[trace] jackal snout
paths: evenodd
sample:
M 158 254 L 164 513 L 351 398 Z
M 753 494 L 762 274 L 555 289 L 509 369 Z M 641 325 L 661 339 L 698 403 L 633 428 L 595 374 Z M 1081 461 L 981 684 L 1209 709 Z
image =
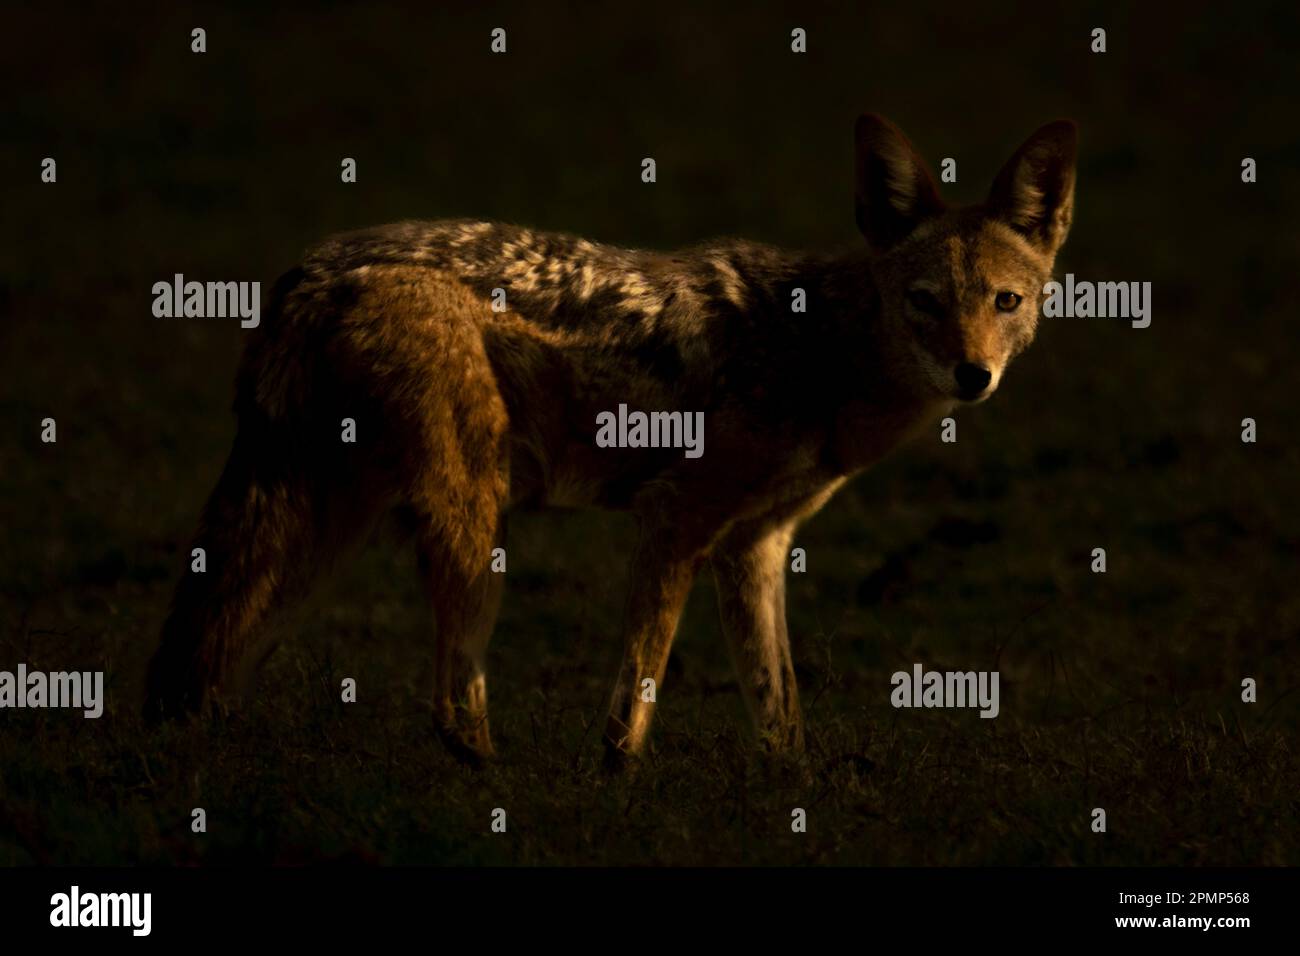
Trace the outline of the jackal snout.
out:
M 948 386 L 952 397 L 964 403 L 977 403 L 986 400 L 998 388 L 1004 369 L 1014 354 L 1024 347 L 1032 336 L 1036 316 L 1017 316 L 1018 304 L 1017 308 L 991 314 L 977 308 L 958 322 L 961 331 L 959 352 L 951 358 L 951 376 Z
M 993 374 L 991 370 L 983 365 L 970 362 L 963 362 L 956 367 L 954 374 L 958 397 L 965 402 L 981 400 L 991 391 L 990 386 L 993 379 Z

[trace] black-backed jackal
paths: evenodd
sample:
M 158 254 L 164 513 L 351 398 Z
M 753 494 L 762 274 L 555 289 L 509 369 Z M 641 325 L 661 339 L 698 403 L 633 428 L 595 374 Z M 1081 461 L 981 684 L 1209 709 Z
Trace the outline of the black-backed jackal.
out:
M 980 402 L 996 388 L 1009 361 L 1033 339 L 1043 288 L 1071 222 L 1076 144 L 1075 124 L 1062 120 L 1042 127 L 1007 161 L 983 205 L 949 211 L 909 141 L 889 121 L 867 114 L 856 121 L 855 207 L 867 248 L 840 257 L 792 253 L 744 241 L 723 241 L 672 253 L 623 250 L 567 236 L 486 222 L 409 222 L 331 238 L 277 282 L 260 328 L 251 334 L 237 379 L 238 432 L 231 455 L 203 513 L 195 544 L 207 549 L 207 572 L 182 579 L 148 676 L 148 715 L 197 709 L 229 689 L 242 663 L 265 654 L 268 619 L 302 597 L 329 558 L 365 532 L 380 513 L 397 507 L 416 530 L 419 564 L 434 611 L 434 711 L 437 728 L 454 753 L 471 761 L 490 754 L 484 657 L 505 577 L 489 568 L 512 508 L 551 505 L 628 509 L 639 519 L 623 633 L 625 648 L 605 724 L 607 755 L 615 765 L 643 747 L 654 704 L 641 691 L 646 678 L 661 682 L 680 613 L 700 565 L 712 563 L 723 625 L 746 703 L 763 741 L 776 749 L 800 746 L 802 726 L 785 618 L 784 575 L 795 529 L 847 480 L 961 402 Z M 598 424 L 619 408 L 704 414 L 703 453 L 692 456 L 666 442 L 597 442 Z M 344 418 L 355 420 L 356 443 L 340 441 Z

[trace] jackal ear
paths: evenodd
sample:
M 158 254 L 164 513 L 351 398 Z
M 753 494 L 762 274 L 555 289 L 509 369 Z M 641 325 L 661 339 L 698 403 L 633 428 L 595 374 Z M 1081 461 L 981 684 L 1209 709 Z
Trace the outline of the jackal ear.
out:
M 1064 241 L 1072 222 L 1078 135 L 1076 123 L 1068 120 L 1058 120 L 1043 126 L 1028 138 L 1001 170 L 994 182 L 988 201 L 991 211 L 1048 253 L 1054 255 Z
M 924 219 L 943 211 L 945 207 L 930 172 L 900 129 L 877 114 L 864 114 L 855 123 L 855 211 L 857 224 L 873 251 L 883 252 L 907 236 Z

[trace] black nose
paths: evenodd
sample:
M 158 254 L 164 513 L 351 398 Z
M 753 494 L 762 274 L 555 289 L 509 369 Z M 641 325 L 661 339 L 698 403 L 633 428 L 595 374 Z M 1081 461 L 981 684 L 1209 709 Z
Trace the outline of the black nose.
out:
M 982 394 L 991 381 L 992 375 L 990 370 L 982 366 L 970 363 L 962 363 L 955 369 L 955 376 L 959 391 L 962 397 L 966 399 L 973 399 Z

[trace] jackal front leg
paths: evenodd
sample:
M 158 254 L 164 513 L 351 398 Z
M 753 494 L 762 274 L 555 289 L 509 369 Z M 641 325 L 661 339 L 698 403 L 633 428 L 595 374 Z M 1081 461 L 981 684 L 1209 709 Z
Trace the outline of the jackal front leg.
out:
M 630 591 L 625 614 L 625 652 L 612 695 L 605 731 L 606 767 L 615 770 L 642 750 L 655 703 L 654 698 L 662 681 L 676 628 L 696 572 L 706 552 L 704 546 L 688 546 L 683 536 L 664 530 L 643 530 L 631 564 Z
M 785 595 L 785 570 L 795 526 L 791 523 L 772 527 L 741 525 L 730 531 L 714 549 L 711 561 L 716 582 L 722 626 L 736 670 L 742 695 L 763 746 L 776 751 L 802 748 L 803 728 L 786 622 Z

